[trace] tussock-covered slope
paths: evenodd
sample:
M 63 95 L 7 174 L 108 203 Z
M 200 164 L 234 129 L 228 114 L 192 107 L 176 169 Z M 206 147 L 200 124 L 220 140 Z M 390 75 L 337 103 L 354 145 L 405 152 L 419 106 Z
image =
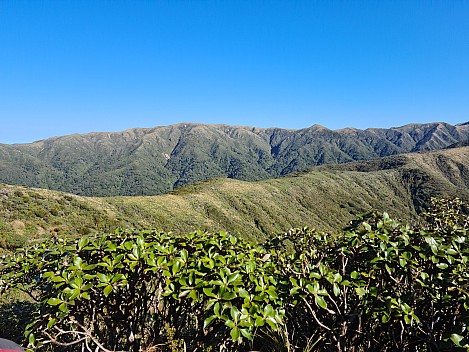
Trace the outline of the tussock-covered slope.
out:
M 371 210 L 388 211 L 392 216 L 408 220 L 416 219 L 418 213 L 425 209 L 431 196 L 443 197 L 456 196 L 469 200 L 469 147 L 394 156 L 374 160 L 315 167 L 310 172 L 254 182 L 248 182 L 224 178 L 219 178 L 190 185 L 166 195 L 98 198 L 83 197 L 47 190 L 5 185 L 0 186 L 0 238 L 4 244 L 13 245 L 25 240 L 60 233 L 76 236 L 89 232 L 110 231 L 117 227 L 151 228 L 182 233 L 198 229 L 214 231 L 223 229 L 255 239 L 293 227 L 308 226 L 324 230 L 337 231 L 357 214 Z

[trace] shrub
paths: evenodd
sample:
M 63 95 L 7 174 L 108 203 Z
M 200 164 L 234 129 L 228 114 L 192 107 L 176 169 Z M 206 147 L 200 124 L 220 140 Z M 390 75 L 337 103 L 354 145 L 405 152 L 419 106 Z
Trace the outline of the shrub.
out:
M 267 326 L 276 330 L 283 313 L 276 291 L 275 266 L 269 260 L 263 260 L 264 253 L 261 248 L 224 233 L 212 234 L 197 232 L 179 238 L 163 233 L 148 231 L 137 232 L 120 231 L 94 240 L 86 237 L 70 243 L 58 238 L 52 245 L 43 243 L 13 254 L 3 264 L 2 288 L 19 287 L 29 294 L 41 305 L 26 333 L 30 346 L 38 350 L 47 350 L 50 345 L 68 346 L 69 351 L 81 351 L 83 344 L 107 350 L 138 351 L 144 347 L 163 344 L 168 341 L 166 325 L 176 329 L 172 340 L 185 340 L 188 350 L 213 346 L 229 349 L 249 343 L 255 330 Z
M 413 227 L 389 218 L 387 214 L 370 213 L 361 217 L 339 235 L 333 236 L 305 228 L 292 230 L 260 244 L 252 244 L 238 237 L 221 232 L 216 234 L 196 232 L 181 236 L 151 231 L 134 232 L 123 230 L 97 238 L 85 237 L 71 242 L 57 237 L 53 243 L 44 243 L 20 250 L 4 258 L 0 264 L 2 290 L 17 288 L 29 293 L 39 305 L 25 334 L 31 348 L 40 351 L 54 350 L 59 345 L 63 351 L 137 351 L 147 348 L 166 350 L 254 350 L 383 351 L 448 351 L 469 350 L 468 334 L 469 312 L 469 254 L 466 207 L 459 199 L 451 200 L 434 200 L 425 224 Z
M 426 214 L 427 224 L 416 229 L 389 218 L 387 214 L 379 215 L 375 213 L 366 214 L 356 221 L 338 237 L 319 236 L 304 230 L 296 230 L 284 236 L 280 241 L 276 237 L 277 261 L 284 260 L 280 250 L 284 241 L 292 242 L 295 250 L 287 259 L 286 265 L 281 265 L 283 277 L 289 277 L 292 286 L 286 311 L 286 324 L 296 346 L 314 346 L 314 350 L 333 351 L 366 351 L 370 350 L 391 351 L 442 351 L 469 350 L 468 332 L 469 316 L 469 240 L 467 236 L 468 219 L 464 204 L 459 200 L 433 200 L 431 210 Z

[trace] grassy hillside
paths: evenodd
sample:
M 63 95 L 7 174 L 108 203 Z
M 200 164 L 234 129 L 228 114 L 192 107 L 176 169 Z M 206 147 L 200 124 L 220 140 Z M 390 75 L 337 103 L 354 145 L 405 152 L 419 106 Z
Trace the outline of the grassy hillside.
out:
M 425 207 L 431 196 L 457 196 L 469 200 L 469 147 L 400 155 L 370 161 L 318 167 L 307 173 L 255 182 L 247 182 L 220 178 L 184 187 L 170 194 L 158 196 L 93 198 L 77 196 L 54 191 L 4 185 L 0 186 L 0 235 L 4 244 L 15 245 L 26 239 L 48 236 L 58 232 L 77 236 L 92 231 L 110 231 L 117 227 L 154 228 L 167 231 L 184 232 L 198 229 L 214 231 L 223 229 L 255 239 L 293 227 L 308 226 L 324 230 L 336 230 L 359 213 L 375 209 L 390 212 L 393 217 L 411 220 Z
M 103 199 L 86 198 L 55 191 L 0 184 L 0 247 L 22 245 L 25 241 L 60 234 L 75 236 L 97 231 L 111 231 L 119 226 L 127 227 L 132 224 L 125 219 L 119 218 L 119 211 L 113 208 Z
M 409 190 L 412 195 L 412 200 L 417 211 L 421 211 L 428 203 L 431 196 L 455 196 L 465 198 L 469 197 L 469 147 L 461 147 L 459 148 L 452 148 L 440 151 L 434 151 L 422 153 L 414 153 L 378 159 L 369 161 L 349 163 L 340 165 L 329 165 L 315 168 L 318 171 L 337 171 L 344 172 L 355 171 L 368 173 L 380 170 L 399 170 L 402 184 Z
M 133 129 L 116 133 L 95 133 L 57 137 L 29 144 L 15 145 L 0 145 L 0 182 L 12 184 L 51 189 L 88 196 L 147 195 L 163 194 L 184 185 L 217 177 L 245 180 L 257 180 L 273 178 L 303 171 L 316 165 L 364 160 L 410 152 L 440 149 L 455 143 L 469 139 L 469 124 L 455 126 L 443 123 L 411 124 L 399 128 L 358 130 L 350 128 L 334 131 L 317 125 L 300 130 L 289 130 L 274 128 L 266 129 L 220 125 L 182 124 L 144 129 Z

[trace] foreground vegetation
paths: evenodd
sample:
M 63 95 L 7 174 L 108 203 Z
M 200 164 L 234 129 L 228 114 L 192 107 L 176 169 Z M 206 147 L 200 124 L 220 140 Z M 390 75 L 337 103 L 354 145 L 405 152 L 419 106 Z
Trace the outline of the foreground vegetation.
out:
M 435 201 L 424 222 L 415 227 L 391 219 L 387 214 L 369 213 L 354 222 L 339 235 L 330 235 L 305 228 L 293 230 L 257 244 L 223 232 L 214 234 L 195 232 L 181 236 L 152 231 L 120 231 L 100 237 L 84 237 L 75 241 L 56 237 L 52 243 L 40 243 L 3 257 L 0 264 L 2 292 L 10 298 L 3 306 L 0 327 L 3 336 L 18 339 L 18 332 L 11 328 L 24 326 L 26 340 L 31 350 L 44 351 L 211 351 L 223 350 L 302 351 L 457 351 L 469 350 L 469 269 L 468 220 L 466 205 L 457 199 Z M 30 295 L 29 300 L 14 300 L 20 293 Z

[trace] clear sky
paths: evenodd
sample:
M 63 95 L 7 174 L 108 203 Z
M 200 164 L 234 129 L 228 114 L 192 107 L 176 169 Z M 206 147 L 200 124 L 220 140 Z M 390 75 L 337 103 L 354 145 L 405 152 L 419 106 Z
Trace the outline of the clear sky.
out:
M 265 127 L 303 128 L 318 123 L 334 130 L 349 126 L 359 128 L 400 126 L 408 123 L 443 121 L 455 124 L 469 120 L 469 1 L 395 0 L 344 1 L 332 0 L 232 0 L 155 1 L 95 0 L 0 0 L 0 143 L 22 143 L 58 135 L 96 131 L 117 131 L 135 127 L 150 127 L 183 122 L 219 123 Z

